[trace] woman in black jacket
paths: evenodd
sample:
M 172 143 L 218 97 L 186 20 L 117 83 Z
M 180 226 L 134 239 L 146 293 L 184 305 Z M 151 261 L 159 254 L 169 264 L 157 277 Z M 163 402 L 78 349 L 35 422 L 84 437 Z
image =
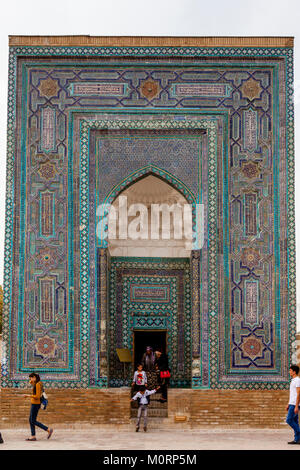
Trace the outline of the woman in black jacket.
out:
M 160 350 L 156 350 L 158 351 L 155 351 L 155 364 L 156 370 L 158 374 L 158 382 L 161 388 L 162 397 L 160 401 L 165 402 L 167 401 L 167 388 L 169 384 L 169 378 L 167 377 L 161 377 L 161 372 L 170 372 L 170 370 L 168 364 L 168 356 Z

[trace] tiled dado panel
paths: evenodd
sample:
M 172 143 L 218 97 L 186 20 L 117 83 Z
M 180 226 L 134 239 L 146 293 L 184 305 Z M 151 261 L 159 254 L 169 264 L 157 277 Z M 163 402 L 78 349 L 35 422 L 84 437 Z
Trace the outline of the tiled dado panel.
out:
M 207 185 L 207 249 L 192 255 L 191 263 L 194 279 L 199 279 L 199 287 L 193 294 L 194 344 L 192 370 L 199 370 L 200 357 L 209 368 L 205 383 L 202 375 L 193 375 L 193 386 L 219 388 L 286 388 L 288 384 L 287 372 L 295 330 L 294 160 L 292 85 L 293 81 L 293 49 L 288 47 L 201 47 L 10 47 L 9 72 L 7 179 L 5 252 L 2 381 L 4 387 L 25 386 L 28 372 L 34 369 L 40 372 L 47 386 L 70 387 L 102 386 L 107 384 L 103 351 L 98 356 L 99 368 L 91 353 L 89 338 L 105 334 L 96 318 L 96 242 L 92 224 L 91 189 L 89 179 L 92 133 L 105 130 L 205 130 L 207 165 L 204 181 Z M 181 157 L 172 168 L 161 168 L 149 159 L 148 165 L 120 174 L 112 163 L 111 172 L 117 179 L 106 200 L 110 201 L 127 185 L 149 173 L 157 174 L 199 203 L 193 180 L 195 173 L 194 163 Z M 207 349 L 197 352 L 194 346 L 203 332 L 207 341 Z M 207 289 L 203 291 L 203 266 L 207 266 L 206 279 Z M 102 284 L 103 309 L 106 300 Z

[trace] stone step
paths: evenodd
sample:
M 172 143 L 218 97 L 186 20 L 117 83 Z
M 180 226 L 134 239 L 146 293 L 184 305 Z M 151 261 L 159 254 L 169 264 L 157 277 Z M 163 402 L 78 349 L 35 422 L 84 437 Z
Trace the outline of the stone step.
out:
M 168 410 L 166 409 L 162 409 L 148 408 L 148 417 L 158 417 L 162 418 L 164 417 L 168 417 Z M 137 416 L 137 409 L 132 409 L 131 412 L 131 416 L 132 418 L 136 418 Z M 142 418 L 143 420 L 143 416 L 142 414 Z
M 148 416 L 151 417 L 160 417 L 158 418 L 168 417 L 168 407 L 167 403 L 162 403 L 156 398 L 157 399 L 152 399 L 150 400 L 150 404 L 148 406 Z M 131 407 L 131 417 L 136 419 L 137 415 L 138 407 L 138 403 L 136 402 L 132 402 Z
M 157 400 L 151 400 L 148 406 L 148 407 L 152 409 L 152 408 L 163 409 L 167 409 L 167 403 L 162 403 Z M 131 406 L 133 409 L 137 409 L 138 407 L 138 403 L 136 402 L 132 402 Z

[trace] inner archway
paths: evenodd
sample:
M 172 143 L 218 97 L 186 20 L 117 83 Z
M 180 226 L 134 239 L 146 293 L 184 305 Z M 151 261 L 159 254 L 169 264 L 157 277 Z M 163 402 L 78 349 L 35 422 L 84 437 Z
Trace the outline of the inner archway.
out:
M 188 228 L 192 229 L 192 207 L 182 193 L 161 178 L 149 173 L 123 190 L 113 202 L 111 208 L 113 215 L 109 217 L 107 247 L 110 260 L 109 287 L 110 294 L 108 311 L 109 321 L 109 385 L 113 387 L 130 384 L 136 362 L 149 341 L 153 347 L 161 348 L 166 352 L 172 372 L 171 387 L 191 386 L 191 308 L 190 277 L 191 235 L 183 223 L 188 222 Z M 123 368 L 116 353 L 116 348 L 128 348 L 132 355 L 132 363 L 128 371 L 128 376 L 124 377 Z
M 112 204 L 110 221 L 108 227 L 108 247 L 110 256 L 161 257 L 189 257 L 191 252 L 192 207 L 180 192 L 162 179 L 151 174 L 146 176 L 122 191 Z

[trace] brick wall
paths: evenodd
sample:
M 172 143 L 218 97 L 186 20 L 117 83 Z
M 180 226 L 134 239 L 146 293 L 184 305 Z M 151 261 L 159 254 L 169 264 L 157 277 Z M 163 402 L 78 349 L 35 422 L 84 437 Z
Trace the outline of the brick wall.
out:
M 128 424 L 130 421 L 130 399 L 128 390 L 122 389 L 107 389 L 101 390 L 97 389 L 81 390 L 56 390 L 47 390 L 47 394 L 49 399 L 49 404 L 46 411 L 41 410 L 39 416 L 40 420 L 48 423 L 65 426 L 71 425 L 76 423 L 100 425 L 101 424 Z M 31 390 L 2 389 L 0 397 L 1 401 L 1 428 L 28 425 L 28 421 L 30 406 L 30 398 L 23 398 L 23 394 L 31 393 Z
M 168 418 L 150 418 L 159 426 L 169 428 L 184 428 L 188 429 L 200 427 L 218 426 L 225 427 L 259 427 L 276 428 L 285 426 L 286 407 L 289 394 L 288 390 L 282 391 L 211 390 L 170 389 L 168 397 Z M 41 410 L 39 416 L 40 420 L 57 427 L 68 427 L 90 425 L 118 425 L 124 428 L 131 428 L 129 389 L 122 389 L 56 390 L 47 390 L 49 398 L 49 405 L 46 411 Z M 1 417 L 0 428 L 28 426 L 28 419 L 30 404 L 28 399 L 21 396 L 29 391 L 10 389 L 1 389 Z
M 176 422 L 180 417 L 186 416 L 187 422 L 191 428 L 210 426 L 249 427 L 262 427 L 273 428 L 280 427 L 285 424 L 286 410 L 286 406 L 288 402 L 289 391 L 267 391 L 263 390 L 259 391 L 239 390 L 178 390 L 172 389 L 169 394 L 169 410 L 168 417 Z

